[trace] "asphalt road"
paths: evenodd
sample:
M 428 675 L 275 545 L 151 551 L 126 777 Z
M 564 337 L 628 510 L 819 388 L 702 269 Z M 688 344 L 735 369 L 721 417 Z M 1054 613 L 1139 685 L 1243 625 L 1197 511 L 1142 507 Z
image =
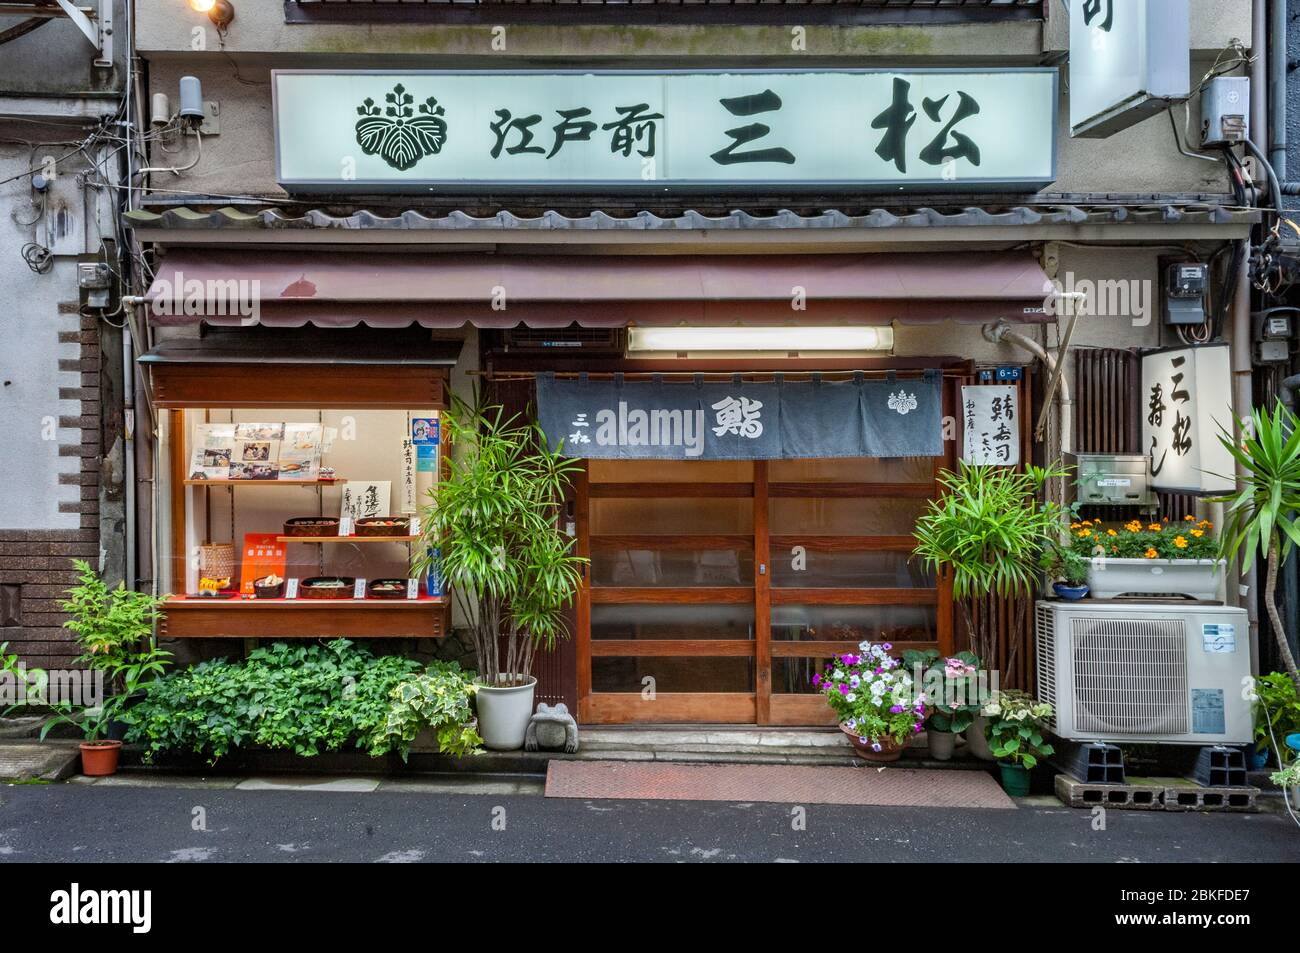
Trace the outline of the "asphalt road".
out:
M 1108 811 L 1101 831 L 1089 811 L 1026 805 L 1017 810 L 967 810 L 807 805 L 802 831 L 793 805 L 701 802 L 561 800 L 525 795 L 436 794 L 398 791 L 360 793 L 54 785 L 0 786 L 0 862 L 471 862 L 480 861 L 815 862 L 819 861 L 1270 862 L 1300 862 L 1300 831 L 1286 815 Z

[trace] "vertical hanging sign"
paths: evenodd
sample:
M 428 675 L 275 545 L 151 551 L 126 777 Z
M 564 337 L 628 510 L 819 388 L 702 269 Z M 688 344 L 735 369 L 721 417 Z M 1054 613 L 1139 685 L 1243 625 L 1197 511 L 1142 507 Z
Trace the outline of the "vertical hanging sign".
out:
M 962 460 L 967 463 L 981 465 L 1018 465 L 1020 461 L 1020 440 L 1018 395 L 1016 386 L 986 385 L 986 386 L 962 386 L 963 430 L 964 434 Z
M 1235 489 L 1234 461 L 1219 439 L 1222 426 L 1232 433 L 1233 417 L 1230 394 L 1231 374 L 1227 344 L 1151 351 L 1142 356 L 1142 441 L 1149 460 L 1152 487 L 1159 490 L 1188 493 L 1225 493 Z

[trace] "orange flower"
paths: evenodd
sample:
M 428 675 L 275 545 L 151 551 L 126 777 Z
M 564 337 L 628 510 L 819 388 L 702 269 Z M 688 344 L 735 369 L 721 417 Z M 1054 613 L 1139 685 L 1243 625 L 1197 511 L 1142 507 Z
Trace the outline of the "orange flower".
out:
M 1075 522 L 1070 524 L 1070 528 L 1072 529 L 1076 529 L 1080 528 L 1081 523 Z
M 1109 529 L 1106 531 L 1108 536 L 1114 537 L 1118 535 L 1114 529 Z
M 1182 535 L 1175 536 L 1174 545 L 1180 549 L 1185 549 L 1188 545 L 1188 540 Z
M 1195 522 L 1195 517 L 1191 515 L 1184 516 L 1184 521 L 1191 522 Z
M 1152 523 L 1147 525 L 1148 530 L 1154 532 L 1158 532 L 1162 530 L 1162 525 L 1158 523 Z
M 1192 529 L 1190 532 L 1193 537 L 1199 538 L 1204 535 L 1203 531 L 1199 529 Z
M 1084 529 L 1077 533 L 1078 538 L 1084 539 L 1092 536 L 1091 530 Z
M 1149 559 L 1153 559 L 1158 557 L 1157 551 L 1153 548 L 1149 547 L 1144 554 L 1145 558 Z
M 1125 528 L 1129 531 L 1135 533 L 1141 531 L 1142 525 L 1137 519 L 1125 524 Z

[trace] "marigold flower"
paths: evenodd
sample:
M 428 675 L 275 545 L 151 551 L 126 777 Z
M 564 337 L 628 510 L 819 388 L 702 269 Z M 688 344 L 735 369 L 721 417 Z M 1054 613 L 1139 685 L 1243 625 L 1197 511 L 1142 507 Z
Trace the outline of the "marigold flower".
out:
M 1117 532 L 1113 529 L 1107 529 L 1107 535 L 1113 537 L 1118 536 Z
M 1191 515 L 1184 516 L 1184 521 L 1191 522 L 1195 522 L 1195 517 Z
M 1152 523 L 1148 525 L 1147 529 L 1154 532 L 1158 532 L 1162 530 L 1162 525 L 1158 523 Z
M 1149 559 L 1153 559 L 1158 557 L 1158 552 L 1153 548 L 1149 547 L 1144 554 L 1145 558 Z
M 1081 524 L 1077 522 L 1074 522 L 1070 524 L 1070 528 L 1073 529 L 1079 529 Z
M 1204 535 L 1203 531 L 1199 529 L 1192 529 L 1190 532 L 1193 537 L 1199 538 Z
M 1188 547 L 1188 541 L 1183 535 L 1178 535 L 1174 541 L 1175 546 L 1181 549 Z
M 1092 536 L 1091 530 L 1083 529 L 1085 530 L 1081 530 L 1076 534 L 1080 538 L 1088 538 Z

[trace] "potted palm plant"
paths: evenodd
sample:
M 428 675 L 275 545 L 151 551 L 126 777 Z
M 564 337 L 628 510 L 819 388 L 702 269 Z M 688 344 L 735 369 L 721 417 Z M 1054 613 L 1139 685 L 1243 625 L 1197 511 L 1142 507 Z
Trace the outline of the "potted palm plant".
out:
M 1044 468 L 1027 465 L 1023 470 L 994 466 L 962 464 L 957 472 L 942 471 L 939 477 L 941 496 L 929 502 L 927 511 L 918 521 L 914 534 L 917 544 L 913 553 L 930 569 L 951 574 L 952 592 L 975 655 L 992 665 L 1002 656 L 995 614 L 975 611 L 978 602 L 989 595 L 1007 599 L 1013 606 L 1012 644 L 1008 648 L 1006 668 L 1012 672 L 1023 638 L 1028 613 L 1040 585 L 1042 555 L 1058 536 L 1065 510 L 1057 503 L 1038 499 L 1047 481 L 1068 475 L 1058 464 Z M 992 758 L 986 743 L 984 716 L 979 715 L 967 730 L 967 740 L 973 753 L 985 759 Z
M 1266 559 L 1265 601 L 1278 652 L 1292 683 L 1300 695 L 1300 676 L 1276 601 L 1279 567 L 1300 540 L 1300 526 L 1296 515 L 1300 510 L 1300 427 L 1296 415 L 1279 401 L 1273 411 L 1255 408 L 1249 421 L 1239 420 L 1240 442 L 1222 425 L 1220 440 L 1239 466 L 1236 491 L 1215 501 L 1225 503 L 1225 524 L 1220 538 L 1219 555 L 1240 560 L 1243 571 L 1251 568 L 1257 553 Z
M 522 747 L 532 710 L 536 680 L 531 673 L 536 650 L 553 648 L 557 639 L 567 636 L 566 612 L 578 588 L 585 560 L 573 553 L 574 540 L 558 528 L 564 494 L 579 463 L 552 449 L 538 424 L 519 415 L 507 416 L 502 406 L 474 407 L 454 397 L 450 414 L 444 415 L 444 434 L 458 452 L 452 455 L 449 476 L 430 492 L 431 502 L 421 521 L 423 540 L 412 571 L 424 577 L 436 566 L 468 625 L 476 653 L 478 686 L 475 695 L 480 733 L 487 748 L 510 751 Z

